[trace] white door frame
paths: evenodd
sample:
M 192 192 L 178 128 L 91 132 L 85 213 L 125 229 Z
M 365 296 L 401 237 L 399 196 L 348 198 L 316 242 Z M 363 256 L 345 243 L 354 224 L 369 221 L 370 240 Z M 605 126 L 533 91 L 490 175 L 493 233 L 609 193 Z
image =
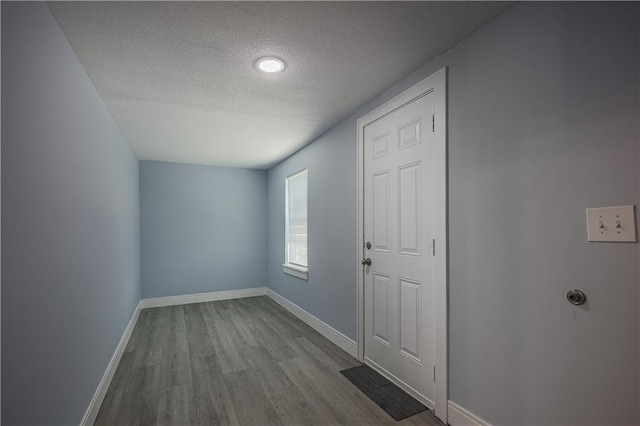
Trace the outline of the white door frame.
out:
M 435 254 L 435 300 L 436 365 L 435 380 L 436 378 L 435 415 L 447 424 L 448 376 L 448 283 L 447 212 L 447 139 L 446 66 L 404 92 L 361 118 L 357 122 L 357 181 L 358 185 L 357 224 L 358 233 L 357 238 L 358 261 L 357 272 L 357 299 L 358 303 L 357 332 L 357 353 L 359 361 L 364 362 L 364 271 L 360 261 L 364 256 L 364 127 L 416 99 L 431 93 L 435 96 L 434 105 L 434 150 L 436 157 L 436 184 L 435 237 L 436 241 Z

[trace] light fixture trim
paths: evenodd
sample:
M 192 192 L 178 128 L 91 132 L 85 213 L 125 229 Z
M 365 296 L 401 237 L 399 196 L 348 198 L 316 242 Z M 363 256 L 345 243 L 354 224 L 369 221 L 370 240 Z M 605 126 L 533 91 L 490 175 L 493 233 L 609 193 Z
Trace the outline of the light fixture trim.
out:
M 260 57 L 256 62 L 256 69 L 264 73 L 273 74 L 282 72 L 285 68 L 286 65 L 282 59 L 275 57 Z

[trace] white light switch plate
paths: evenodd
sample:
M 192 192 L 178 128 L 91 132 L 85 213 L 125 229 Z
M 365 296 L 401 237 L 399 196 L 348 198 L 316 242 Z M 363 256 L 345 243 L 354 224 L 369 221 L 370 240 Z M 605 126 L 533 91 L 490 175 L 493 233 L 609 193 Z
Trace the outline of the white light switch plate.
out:
M 592 208 L 586 208 L 588 242 L 637 242 L 635 212 L 635 205 L 627 206 Z

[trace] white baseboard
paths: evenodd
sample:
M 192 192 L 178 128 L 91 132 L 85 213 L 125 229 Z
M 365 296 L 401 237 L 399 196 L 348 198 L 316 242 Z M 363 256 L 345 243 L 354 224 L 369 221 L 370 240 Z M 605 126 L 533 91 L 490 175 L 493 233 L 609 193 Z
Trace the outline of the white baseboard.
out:
M 84 416 L 81 422 L 81 426 L 93 426 L 101 406 L 119 363 L 138 319 L 141 307 L 140 303 L 138 303 L 128 324 L 120 340 L 112 357 Z
M 448 421 L 449 425 L 454 426 L 491 426 L 490 424 L 474 414 L 463 408 L 457 404 L 451 401 L 448 401 Z
M 326 338 L 352 356 L 357 358 L 357 347 L 356 342 L 319 319 L 277 293 L 271 289 L 267 289 L 267 296 L 298 318 L 317 331 Z
M 182 295 L 165 297 L 151 298 L 141 299 L 140 304 L 142 309 L 149 308 L 162 307 L 187 304 L 242 298 L 268 295 L 266 286 L 265 287 L 253 288 L 203 293 Z

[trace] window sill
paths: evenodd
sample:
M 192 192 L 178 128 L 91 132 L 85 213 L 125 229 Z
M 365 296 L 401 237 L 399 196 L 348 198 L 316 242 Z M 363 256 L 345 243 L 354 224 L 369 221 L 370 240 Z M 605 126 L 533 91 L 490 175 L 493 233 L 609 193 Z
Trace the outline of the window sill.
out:
M 289 264 L 283 264 L 283 272 L 294 276 L 305 280 L 308 280 L 308 269 L 306 268 L 295 265 Z

